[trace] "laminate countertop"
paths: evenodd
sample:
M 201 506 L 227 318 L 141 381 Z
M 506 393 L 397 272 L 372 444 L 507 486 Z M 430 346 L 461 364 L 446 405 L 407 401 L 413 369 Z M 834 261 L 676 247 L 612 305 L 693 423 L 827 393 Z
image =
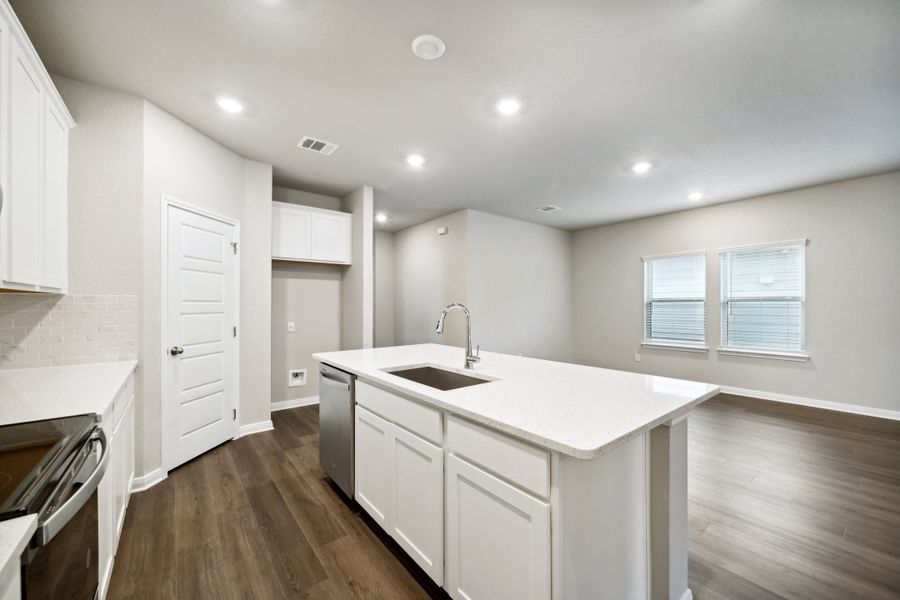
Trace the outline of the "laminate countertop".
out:
M 0 426 L 18 423 L 92 413 L 102 415 L 114 400 L 116 395 L 137 367 L 137 361 L 114 362 L 35 368 L 0 370 Z
M 710 384 L 482 351 L 481 360 L 472 371 L 463 370 L 465 349 L 435 344 L 416 345 L 320 353 L 313 355 L 317 360 L 354 374 L 360 379 L 418 400 L 551 450 L 580 459 L 591 459 L 661 424 L 683 418 L 694 407 L 718 393 L 720 387 Z M 396 376 L 384 369 L 431 365 L 492 380 L 487 383 L 447 391 L 443 391 Z

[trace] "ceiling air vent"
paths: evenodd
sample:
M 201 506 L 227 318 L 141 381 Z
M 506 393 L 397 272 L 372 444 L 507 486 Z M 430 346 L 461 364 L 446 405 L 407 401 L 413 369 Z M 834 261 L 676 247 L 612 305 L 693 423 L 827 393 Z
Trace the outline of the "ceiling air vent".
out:
M 552 205 L 547 206 L 539 207 L 534 210 L 543 213 L 551 213 L 561 211 L 562 209 L 561 207 Z
M 304 136 L 298 144 L 298 147 L 304 149 L 321 154 L 330 155 L 338 148 L 337 144 L 327 142 L 306 136 Z

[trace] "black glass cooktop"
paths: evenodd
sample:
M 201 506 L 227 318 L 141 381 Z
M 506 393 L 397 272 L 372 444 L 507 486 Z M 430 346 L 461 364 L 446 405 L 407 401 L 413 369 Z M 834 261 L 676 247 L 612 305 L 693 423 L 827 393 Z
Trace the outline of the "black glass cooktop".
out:
M 80 415 L 65 418 L 31 422 L 0 427 L 0 520 L 11 518 L 35 511 L 41 500 L 42 491 L 50 488 L 54 472 L 59 472 L 72 457 L 72 449 L 81 444 L 90 435 L 95 423 L 95 415 Z

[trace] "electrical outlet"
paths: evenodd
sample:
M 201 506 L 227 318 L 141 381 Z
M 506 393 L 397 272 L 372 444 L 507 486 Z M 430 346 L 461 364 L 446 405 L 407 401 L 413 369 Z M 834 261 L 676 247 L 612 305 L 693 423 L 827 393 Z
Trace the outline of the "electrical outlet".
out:
M 289 373 L 288 387 L 300 387 L 306 385 L 306 381 L 307 369 L 299 369 L 297 370 L 290 370 Z
M 635 353 L 634 356 L 634 360 L 635 362 L 639 362 L 641 361 L 641 357 L 640 353 Z
M 295 322 L 290 320 L 287 324 L 287 329 L 288 333 L 294 333 L 295 331 Z

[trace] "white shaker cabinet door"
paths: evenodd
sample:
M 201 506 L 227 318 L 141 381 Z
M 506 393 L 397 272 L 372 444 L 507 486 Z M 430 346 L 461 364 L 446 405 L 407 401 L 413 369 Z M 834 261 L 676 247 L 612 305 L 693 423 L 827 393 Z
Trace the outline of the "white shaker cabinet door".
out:
M 350 263 L 350 220 L 346 215 L 336 214 L 317 213 L 313 212 L 310 216 L 310 237 L 311 259 L 316 261 L 340 263 Z
M 272 257 L 295 260 L 307 260 L 311 259 L 310 244 L 310 229 L 311 225 L 310 214 L 303 210 L 291 208 L 284 208 L 273 205 Z
M 43 209 L 44 251 L 43 286 L 63 290 L 67 287 L 68 259 L 68 247 L 67 240 L 68 226 L 67 203 L 68 144 L 68 127 L 63 118 L 50 102 L 46 102 L 44 128 L 44 157 L 45 162 L 43 173 L 44 204 Z
M 385 531 L 390 531 L 391 515 L 390 509 L 391 497 L 391 450 L 392 424 L 356 405 L 355 414 L 355 499 Z
M 418 565 L 440 586 L 443 582 L 443 449 L 436 446 L 394 425 L 392 441 L 393 490 L 391 535 Z
M 549 600 L 551 593 L 550 506 L 452 454 L 447 459 L 446 483 L 447 487 L 447 591 L 456 600 Z
M 8 211 L 9 257 L 8 280 L 18 284 L 39 286 L 43 275 L 43 246 L 44 240 L 42 206 L 42 125 L 44 100 L 41 83 L 26 57 L 16 44 L 11 44 L 9 84 L 9 112 L 11 116 L 9 128 L 9 159 L 8 188 L 5 192 L 3 211 Z

